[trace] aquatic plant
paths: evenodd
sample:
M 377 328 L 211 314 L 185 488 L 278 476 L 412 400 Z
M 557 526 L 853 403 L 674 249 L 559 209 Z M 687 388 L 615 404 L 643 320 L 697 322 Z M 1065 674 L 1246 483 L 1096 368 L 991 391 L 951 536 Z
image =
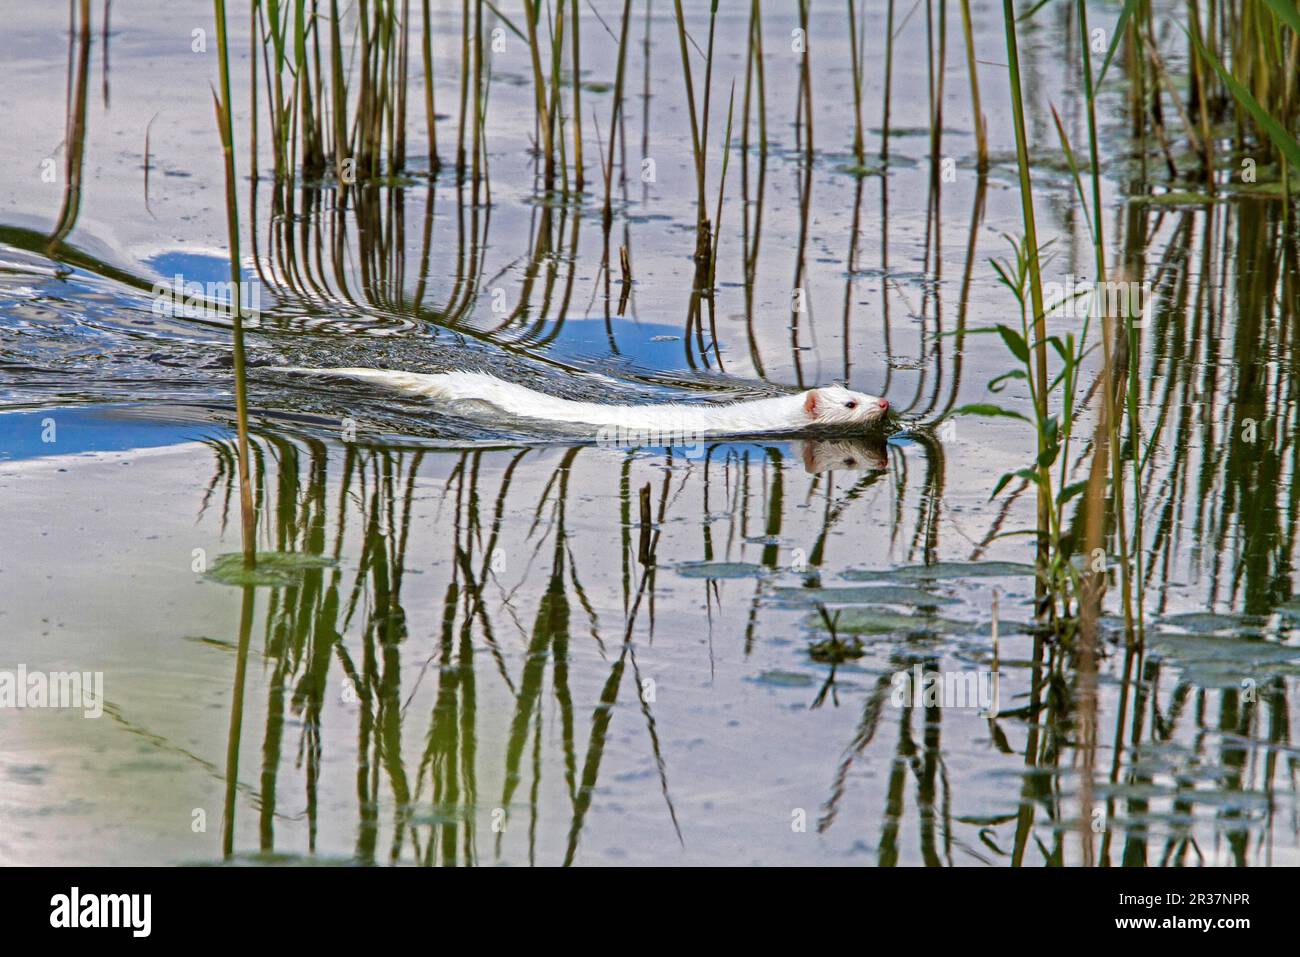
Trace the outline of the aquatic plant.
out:
M 219 60 L 220 94 L 213 93 L 218 129 L 222 145 L 225 176 L 225 196 L 232 290 L 231 303 L 233 359 L 238 451 L 238 466 L 241 512 L 241 537 L 245 567 L 252 567 L 256 561 L 256 517 L 249 477 L 249 466 L 247 383 L 243 320 L 242 276 L 239 249 L 240 232 L 236 186 L 227 36 L 224 0 L 214 0 Z

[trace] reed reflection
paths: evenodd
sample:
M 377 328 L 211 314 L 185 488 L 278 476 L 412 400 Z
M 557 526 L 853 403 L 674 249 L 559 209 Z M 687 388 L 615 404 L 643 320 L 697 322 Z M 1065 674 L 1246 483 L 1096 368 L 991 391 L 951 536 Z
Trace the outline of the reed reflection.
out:
M 354 767 L 353 856 L 357 861 L 460 865 L 500 860 L 575 863 L 610 749 L 646 748 L 664 820 L 685 847 L 691 828 L 678 812 L 662 726 L 637 655 L 640 643 L 655 641 L 655 605 L 665 564 L 731 558 L 755 526 L 770 537 L 759 549 L 763 564 L 779 571 L 791 560 L 778 543 L 792 518 L 786 473 L 827 503 L 816 523 L 797 522 L 814 572 L 826 559 L 830 533 L 885 475 L 890 454 L 884 443 L 809 442 L 793 446 L 715 447 L 680 476 L 675 454 L 571 448 L 551 457 L 536 448 L 433 451 L 344 444 L 264 432 L 253 439 L 253 483 L 259 511 L 257 576 L 244 586 L 226 770 L 228 788 L 221 844 L 226 857 L 285 853 L 277 831 L 299 806 L 306 820 L 305 854 L 316 853 L 319 831 L 338 832 L 337 795 L 326 772 L 341 759 Z M 587 501 L 614 454 L 622 461 L 615 484 L 595 500 L 621 532 L 622 574 L 603 574 L 589 535 L 569 531 L 576 484 Z M 205 491 L 199 518 L 226 524 L 236 499 L 237 455 L 232 442 L 213 440 L 214 473 Z M 265 713 L 255 799 L 234 787 L 252 751 L 246 715 Z M 662 531 L 694 509 L 705 539 L 703 551 L 678 543 L 665 555 Z M 251 708 L 247 665 L 264 659 L 265 703 Z M 434 607 L 411 607 L 412 571 L 419 571 L 419 595 L 440 595 Z M 720 493 L 733 503 L 721 527 L 710 501 Z M 487 700 L 510 703 L 507 714 L 482 712 Z M 755 625 L 764 611 L 761 589 L 751 601 Z M 351 723 L 351 744 L 337 732 Z M 267 555 L 292 557 L 274 566 Z M 636 546 L 636 529 L 650 536 Z

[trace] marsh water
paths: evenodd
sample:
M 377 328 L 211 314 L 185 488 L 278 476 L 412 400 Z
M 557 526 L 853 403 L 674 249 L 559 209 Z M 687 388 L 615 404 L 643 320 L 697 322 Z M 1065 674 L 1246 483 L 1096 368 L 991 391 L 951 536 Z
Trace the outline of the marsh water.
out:
M 1144 493 L 1145 641 L 1133 647 L 1107 605 L 1094 741 L 1084 748 L 1071 658 L 1033 623 L 1034 577 L 1034 499 L 1020 482 L 990 502 L 997 476 L 1033 460 L 1035 438 L 1012 419 L 942 418 L 956 406 L 983 401 L 1009 361 L 996 337 L 966 333 L 1006 318 L 1014 305 L 989 264 L 1020 225 L 1001 20 L 990 2 L 971 4 L 992 164 L 980 174 L 957 13 L 948 9 L 946 60 L 938 61 L 936 6 L 897 5 L 886 126 L 883 12 L 866 5 L 865 166 L 854 153 L 851 55 L 840 4 L 814 3 L 807 38 L 815 124 L 802 115 L 796 5 L 764 9 L 768 148 L 741 134 L 750 5 L 719 5 L 712 79 L 708 179 L 715 198 L 726 166 L 714 296 L 695 296 L 696 187 L 672 4 L 632 3 L 625 110 L 609 125 L 621 4 L 601 0 L 581 10 L 587 192 L 562 199 L 539 190 L 528 46 L 493 13 L 483 182 L 431 167 L 416 108 L 405 173 L 341 193 L 329 178 L 274 184 L 265 119 L 251 155 L 248 8 L 233 4 L 230 39 L 243 272 L 261 299 L 246 331 L 259 568 L 241 569 L 230 321 L 159 305 L 158 286 L 229 279 L 222 154 L 210 93 L 217 71 L 210 4 L 118 2 L 69 27 L 65 6 L 28 4 L 0 30 L 0 552 L 0 670 L 102 674 L 102 715 L 49 707 L 0 710 L 0 863 L 815 864 L 1034 866 L 1078 863 L 1083 829 L 1111 865 L 1300 865 L 1300 811 L 1296 798 L 1300 602 L 1293 596 L 1296 446 L 1295 231 L 1269 169 L 1247 185 L 1226 172 L 1215 196 L 1167 179 L 1159 152 L 1135 152 L 1126 123 L 1122 63 L 1099 102 L 1108 242 L 1152 279 L 1156 304 L 1141 336 L 1141 415 L 1151 455 Z M 891 399 L 898 430 L 855 440 L 778 439 L 625 449 L 575 441 L 532 424 L 269 371 L 281 365 L 487 370 L 555 394 L 620 402 L 715 401 L 838 382 Z M 1050 109 L 1080 142 L 1073 14 L 1050 5 L 1020 25 L 1041 239 L 1052 241 L 1048 275 L 1088 277 L 1091 249 Z M 931 707 L 896 693 L 896 674 L 998 675 L 997 701 Z M 432 20 L 443 160 L 454 137 L 460 5 Z M 612 218 L 605 228 L 599 154 L 615 133 Z M 860 656 L 827 660 L 828 626 L 862 642 Z M 708 36 L 708 5 L 687 5 L 693 43 Z M 1013 380 L 997 401 L 1031 401 Z M 943 109 L 933 138 L 930 93 Z

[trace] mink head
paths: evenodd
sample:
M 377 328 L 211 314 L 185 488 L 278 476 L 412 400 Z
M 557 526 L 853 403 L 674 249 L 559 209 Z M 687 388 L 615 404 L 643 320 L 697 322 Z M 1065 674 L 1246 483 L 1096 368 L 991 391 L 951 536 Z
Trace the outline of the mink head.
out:
M 889 402 L 883 398 L 852 391 L 837 385 L 810 390 L 805 393 L 803 408 L 811 423 L 819 426 L 850 427 L 862 427 L 875 425 L 883 421 L 889 408 Z

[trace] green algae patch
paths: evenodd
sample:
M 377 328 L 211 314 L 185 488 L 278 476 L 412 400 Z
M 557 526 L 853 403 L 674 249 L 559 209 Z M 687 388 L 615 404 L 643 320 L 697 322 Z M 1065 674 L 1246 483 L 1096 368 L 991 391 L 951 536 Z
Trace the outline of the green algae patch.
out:
M 1030 564 L 1000 561 L 987 562 L 940 562 L 927 565 L 904 566 L 889 573 L 894 578 L 905 580 L 951 580 L 975 578 L 1034 576 L 1037 570 Z
M 816 588 L 778 587 L 773 591 L 773 598 L 777 603 L 787 606 L 826 604 L 845 605 L 905 605 L 923 607 L 957 603 L 955 599 L 939 595 L 915 587 L 882 585 L 877 586 L 821 587 Z
M 767 570 L 764 566 L 751 563 L 737 562 L 688 562 L 675 566 L 678 574 L 688 578 L 717 579 L 736 579 L 757 577 L 764 574 Z
M 245 566 L 242 553 L 232 553 L 219 556 L 205 576 L 209 580 L 230 586 L 289 587 L 300 584 L 307 572 L 334 566 L 337 562 L 327 556 L 298 553 L 274 552 L 257 552 L 255 558 L 255 565 L 251 568 Z
M 871 608 L 850 607 L 842 610 L 834 620 L 836 634 L 861 635 L 909 634 L 950 634 L 968 630 L 969 624 L 939 617 L 919 615 L 909 615 Z M 820 617 L 814 614 L 806 618 L 805 625 L 825 631 L 824 623 Z

